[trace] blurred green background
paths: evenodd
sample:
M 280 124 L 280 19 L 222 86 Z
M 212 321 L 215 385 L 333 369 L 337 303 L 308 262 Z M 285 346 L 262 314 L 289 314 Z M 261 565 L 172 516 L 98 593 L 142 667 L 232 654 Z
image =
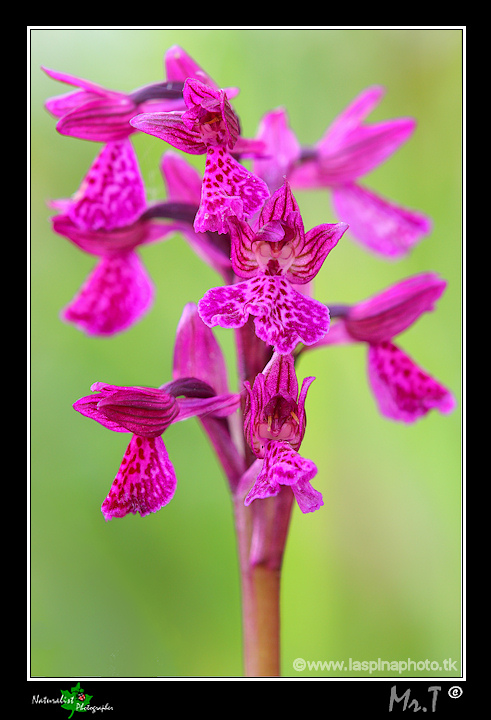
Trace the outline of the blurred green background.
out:
M 126 448 L 128 436 L 110 432 L 76 413 L 71 406 L 96 381 L 157 386 L 170 379 L 174 332 L 185 302 L 198 300 L 208 288 L 222 283 L 177 236 L 139 251 L 158 291 L 153 309 L 137 326 L 112 339 L 91 339 L 59 320 L 59 313 L 79 288 L 96 261 L 50 230 L 48 199 L 68 197 L 75 191 L 101 145 L 59 135 L 43 101 L 70 88 L 43 75 L 41 64 L 124 92 L 163 79 L 163 52 L 178 43 L 223 87 L 236 85 L 242 90 L 234 102 L 245 137 L 253 137 L 263 113 L 282 104 L 301 143 L 315 143 L 335 116 L 364 88 L 382 83 L 388 92 L 369 120 L 413 115 L 419 122 L 415 136 L 394 156 L 362 182 L 390 199 L 431 215 L 435 230 L 403 261 L 392 264 L 371 256 L 345 236 L 316 279 L 316 296 L 327 303 L 356 302 L 411 274 L 433 270 L 449 281 L 436 313 L 426 314 L 397 341 L 421 365 L 455 392 L 459 405 L 451 417 L 434 413 L 408 428 L 379 416 L 366 382 L 365 348 L 339 347 L 307 354 L 298 367 L 299 377 L 318 376 L 307 397 L 308 427 L 302 450 L 320 469 L 313 485 L 323 493 L 325 506 L 310 516 L 294 511 L 284 564 L 282 594 L 282 674 L 293 677 L 333 676 L 327 671 L 295 673 L 292 660 L 372 660 L 457 661 L 456 676 L 461 672 L 461 276 L 462 272 L 461 201 L 462 34 L 460 30 L 280 29 L 38 29 L 30 31 L 31 71 L 31 499 L 31 675 L 53 677 L 240 676 L 242 672 L 239 583 L 232 513 L 226 484 L 197 420 L 173 425 L 164 438 L 180 482 L 173 502 L 156 515 L 104 522 L 100 509 Z M 164 197 L 158 165 L 165 143 L 144 134 L 133 136 L 151 201 Z M 296 193 L 307 228 L 334 219 L 327 192 Z M 216 331 L 229 360 L 231 383 L 235 377 L 232 333 Z M 202 169 L 203 157 L 191 160 Z

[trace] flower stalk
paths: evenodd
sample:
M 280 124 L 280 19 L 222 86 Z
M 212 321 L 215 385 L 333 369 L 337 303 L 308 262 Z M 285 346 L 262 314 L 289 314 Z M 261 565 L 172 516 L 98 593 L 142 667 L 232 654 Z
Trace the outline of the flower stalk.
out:
M 282 564 L 293 503 L 293 495 L 285 486 L 277 496 L 249 506 L 245 506 L 243 493 L 237 493 L 234 499 L 235 525 L 237 538 L 240 569 L 242 608 L 244 676 L 249 677 L 276 677 L 281 675 L 280 650 L 280 629 L 281 625 L 280 598 Z

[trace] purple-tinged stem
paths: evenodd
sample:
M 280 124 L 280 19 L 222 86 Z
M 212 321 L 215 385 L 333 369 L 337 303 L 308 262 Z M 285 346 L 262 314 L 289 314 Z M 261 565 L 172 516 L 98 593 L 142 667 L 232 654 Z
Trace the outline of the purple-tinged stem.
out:
M 243 637 L 244 675 L 248 677 L 280 677 L 280 591 L 282 562 L 292 508 L 293 494 L 290 488 L 283 486 L 278 496 L 257 501 L 246 508 L 243 495 L 237 494 L 235 500 L 235 517 L 239 554 L 241 578 Z
M 235 524 L 240 568 L 242 605 L 244 671 L 245 677 L 275 677 L 280 675 L 280 591 L 281 569 L 293 502 L 293 494 L 290 488 L 284 486 L 277 496 L 253 502 L 248 506 L 244 506 L 244 499 L 254 479 L 256 458 L 244 440 L 246 463 L 249 469 L 234 495 Z M 236 332 L 236 341 L 240 387 L 246 379 L 252 384 L 256 375 L 262 371 L 271 357 L 272 349 L 256 337 L 252 317 L 245 326 Z

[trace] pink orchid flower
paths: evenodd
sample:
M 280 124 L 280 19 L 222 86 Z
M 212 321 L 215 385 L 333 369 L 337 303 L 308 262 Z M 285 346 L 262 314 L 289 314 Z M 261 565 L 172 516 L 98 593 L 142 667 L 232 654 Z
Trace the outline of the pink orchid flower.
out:
M 229 222 L 232 246 L 232 265 L 236 274 L 247 280 L 232 285 L 210 289 L 197 304 L 203 322 L 212 327 L 217 325 L 228 328 L 240 328 L 247 322 L 249 315 L 253 315 L 257 336 L 281 353 L 287 354 L 293 351 L 298 342 L 311 345 L 320 340 L 329 330 L 329 312 L 326 306 L 296 290 L 294 286 L 307 284 L 316 276 L 327 256 L 337 243 L 347 228 L 344 223 L 318 225 L 306 233 L 298 205 L 287 182 L 263 206 L 255 230 L 246 222 L 235 219 Z
M 54 201 L 50 204 L 61 212 L 52 219 L 53 230 L 67 238 L 84 251 L 98 257 L 99 261 L 75 297 L 62 313 L 62 318 L 90 335 L 108 336 L 123 331 L 139 320 L 151 306 L 154 294 L 153 285 L 136 251 L 139 246 L 161 239 L 175 230 L 175 226 L 144 217 L 147 206 L 144 185 L 137 159 L 129 139 L 104 145 L 85 177 L 79 189 L 72 198 Z
M 128 93 L 107 89 L 96 83 L 65 73 L 42 67 L 43 71 L 53 79 L 75 87 L 77 90 L 49 98 L 45 104 L 46 108 L 54 117 L 59 118 L 56 128 L 61 134 L 91 141 L 102 142 L 121 141 L 136 131 L 130 123 L 131 118 L 140 113 L 155 111 L 165 112 L 184 109 L 183 92 L 184 83 L 187 78 L 198 78 L 205 84 L 216 87 L 215 83 L 191 57 L 180 46 L 174 45 L 167 51 L 164 58 L 167 81 L 146 85 Z M 239 90 L 235 88 L 228 88 L 227 93 L 230 98 L 234 97 Z
M 302 513 L 313 512 L 323 505 L 322 494 L 312 487 L 310 482 L 317 472 L 315 464 L 310 460 L 303 458 L 298 451 L 304 436 L 306 423 L 305 404 L 308 389 L 315 378 L 311 377 L 305 378 L 299 393 L 297 380 L 292 356 L 275 353 L 263 372 L 257 375 L 252 388 L 249 382 L 245 383 L 248 394 L 244 414 L 244 430 L 249 444 L 257 459 L 257 473 L 252 487 L 244 500 L 247 506 L 256 499 L 278 495 L 282 485 L 290 486 Z
M 219 395 L 207 384 L 195 378 L 182 378 L 157 388 L 116 386 L 98 382 L 92 385 L 91 390 L 98 394 L 83 397 L 74 403 L 74 409 L 115 432 L 129 432 L 133 434 L 111 488 L 101 508 L 106 520 L 138 512 L 142 517 L 160 509 L 173 498 L 178 480 L 161 436 L 172 423 L 182 421 L 192 417 L 208 415 L 222 418 L 236 411 L 240 400 L 240 395 L 228 393 Z
M 369 124 L 363 123 L 366 117 L 382 99 L 385 90 L 378 85 L 366 89 L 348 106 L 328 128 L 320 140 L 312 147 L 302 149 L 288 123 L 286 112 L 281 108 L 268 113 L 262 120 L 256 137 L 265 144 L 264 157 L 256 160 L 253 166 L 254 172 L 267 181 L 272 192 L 286 177 L 294 190 L 324 188 L 330 191 L 337 216 L 350 226 L 350 236 L 367 249 L 390 259 L 402 259 L 431 229 L 431 220 L 422 213 L 406 208 L 383 197 L 359 184 L 359 180 L 388 159 L 414 133 L 415 121 L 411 118 L 401 118 Z
M 211 231 L 224 234 L 228 231 L 226 220 L 233 215 L 242 218 L 253 215 L 269 195 L 267 184 L 249 171 L 231 155 L 232 148 L 237 153 L 248 148 L 248 141 L 240 138 L 239 121 L 224 90 L 214 88 L 194 79 L 187 79 L 182 92 L 187 109 L 183 112 L 163 113 L 159 112 L 139 114 L 131 120 L 132 126 L 141 131 L 159 138 L 185 153 L 196 154 L 206 154 L 205 170 L 202 184 L 200 205 L 194 224 L 196 232 Z
M 446 282 L 433 273 L 422 273 L 399 282 L 380 293 L 353 306 L 331 307 L 337 318 L 333 323 L 329 336 L 321 341 L 317 346 L 359 342 L 365 342 L 368 347 L 368 379 L 379 410 L 387 418 L 411 424 L 424 416 L 433 408 L 445 414 L 450 413 L 455 408 L 455 398 L 450 391 L 419 366 L 402 350 L 392 342 L 393 338 L 408 328 L 425 312 L 431 311 L 446 288 Z

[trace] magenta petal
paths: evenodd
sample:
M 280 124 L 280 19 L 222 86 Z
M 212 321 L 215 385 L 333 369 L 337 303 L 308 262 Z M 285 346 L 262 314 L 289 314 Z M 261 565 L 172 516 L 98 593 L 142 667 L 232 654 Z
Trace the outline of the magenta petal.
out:
M 206 398 L 183 398 L 178 400 L 179 411 L 175 419 L 175 422 L 186 420 L 192 417 L 226 417 L 236 411 L 240 404 L 240 395 L 237 393 L 227 393 L 222 395 L 217 395 Z
M 155 112 L 157 113 L 144 113 L 137 115 L 131 119 L 131 124 L 135 129 L 163 140 L 172 146 L 189 154 L 204 154 L 207 148 L 202 139 L 200 134 L 187 128 L 182 120 L 182 112 L 168 113 Z
M 75 298 L 62 312 L 62 318 L 66 321 L 72 323 L 80 329 L 90 335 L 108 336 L 123 331 L 139 320 L 149 308 L 153 299 L 153 286 L 145 270 L 136 253 L 131 252 L 102 258 Z
M 268 113 L 262 118 L 257 134 L 257 138 L 265 143 L 264 157 L 256 159 L 253 165 L 254 172 L 266 181 L 272 193 L 282 185 L 290 168 L 301 155 L 301 147 L 295 135 L 289 126 L 287 114 L 285 108 L 279 108 Z
M 400 145 L 408 139 L 414 131 L 415 123 L 412 119 L 398 119 L 360 127 L 342 139 L 341 145 L 325 155 L 323 148 L 319 150 L 319 163 L 321 175 L 326 185 L 331 186 L 349 183 L 366 174 L 380 165 L 398 149 Z
M 167 196 L 169 201 L 187 203 L 198 206 L 200 201 L 202 179 L 200 173 L 179 154 L 171 150 L 164 153 L 161 159 L 160 166 L 167 190 Z
M 351 338 L 373 344 L 390 339 L 402 332 L 414 323 L 422 313 L 432 311 L 436 303 L 446 288 L 446 282 L 432 272 L 415 275 L 405 279 L 391 286 L 385 290 L 351 307 L 345 319 L 345 327 Z
M 104 393 L 97 405 L 97 409 L 104 417 L 138 436 L 148 438 L 160 436 L 175 419 L 179 412 L 179 407 L 175 398 L 160 389 L 141 387 L 131 387 L 127 388 L 118 388 L 114 392 Z
M 70 92 L 50 98 L 45 102 L 46 109 L 54 116 L 61 119 L 62 117 L 83 104 L 100 98 L 101 94 L 89 92 L 84 90 Z
M 329 311 L 325 305 L 296 291 L 284 277 L 259 275 L 238 284 L 209 290 L 199 302 L 198 307 L 201 318 L 210 327 L 218 325 L 225 328 L 234 328 L 243 327 L 250 313 L 255 316 L 255 326 L 258 337 L 275 348 L 279 354 L 291 353 L 299 342 L 312 345 L 323 337 L 329 329 Z
M 224 91 L 210 86 L 196 79 L 188 78 L 185 83 L 183 91 L 183 97 L 188 110 L 182 115 L 182 120 L 190 129 L 194 129 L 196 121 L 198 122 L 202 136 L 206 139 L 208 145 L 224 145 L 231 149 L 235 145 L 240 131 L 238 120 Z M 220 117 L 219 130 L 215 128 L 215 123 L 209 124 L 209 113 Z M 217 142 L 218 137 L 222 137 L 222 141 Z
M 85 252 L 98 256 L 121 254 L 133 249 L 137 246 L 154 242 L 180 230 L 180 224 L 165 225 L 157 220 L 139 220 L 127 227 L 117 228 L 110 231 L 98 230 L 81 230 L 71 221 L 67 214 L 54 216 L 52 220 L 52 227 L 55 232 L 67 238 Z
M 219 326 L 225 328 L 238 328 L 243 326 L 247 321 L 249 312 L 246 307 L 246 303 L 250 297 L 250 293 L 247 281 L 238 284 L 214 288 L 208 290 L 198 303 L 198 308 L 199 314 L 204 323 L 209 327 Z
M 397 260 L 406 256 L 415 244 L 431 231 L 431 220 L 421 213 L 401 207 L 355 184 L 351 184 L 333 189 L 333 202 L 338 216 L 348 223 L 353 238 L 368 249 L 386 257 Z
M 188 55 L 184 49 L 177 45 L 173 45 L 165 52 L 164 61 L 167 80 L 185 81 L 188 77 L 196 78 L 216 88 L 216 86 L 214 82 L 196 62 L 192 57 Z
M 292 225 L 294 221 L 289 221 L 292 217 L 292 213 L 297 213 L 299 217 L 297 221 L 300 223 L 300 234 L 303 238 L 303 225 L 298 204 L 291 190 L 290 182 L 285 181 L 279 189 L 275 191 L 273 195 L 268 198 L 261 210 L 259 221 L 260 227 L 271 221 L 279 220 Z
M 231 241 L 231 257 L 232 265 L 237 275 L 248 278 L 262 272 L 269 274 L 281 272 L 293 285 L 306 284 L 312 280 L 319 271 L 329 252 L 333 249 L 348 227 L 345 223 L 324 224 L 314 227 L 305 234 L 303 222 L 297 203 L 291 191 L 289 183 L 285 182 L 264 204 L 259 215 L 257 231 L 253 230 L 250 225 L 235 218 L 230 218 L 228 224 Z M 271 269 L 276 266 L 276 270 Z
M 60 119 L 57 125 L 57 131 L 64 135 L 99 142 L 107 142 L 125 139 L 134 131 L 129 122 L 136 111 L 136 107 L 133 101 L 125 94 L 109 90 L 95 83 L 64 73 L 57 72 L 43 67 L 42 69 L 53 79 L 72 85 L 81 89 L 47 99 L 45 106 L 49 112 Z
M 135 131 L 130 124 L 131 118 L 135 115 L 136 107 L 132 101 L 123 95 L 112 94 L 89 100 L 85 99 L 83 103 L 64 115 L 58 122 L 56 126 L 57 131 L 63 135 L 98 142 L 122 141 Z
M 291 353 L 299 342 L 309 346 L 320 340 L 329 330 L 329 312 L 327 307 L 319 302 L 300 293 L 293 288 L 290 283 L 280 276 L 262 276 L 246 282 L 253 286 L 260 279 L 259 286 L 263 291 L 249 307 L 249 312 L 256 316 L 255 321 L 256 334 L 265 342 L 275 348 L 278 353 L 285 354 Z
M 113 386 L 102 383 L 94 383 L 90 389 L 94 391 L 100 391 L 99 395 L 94 394 L 82 397 L 73 404 L 73 408 L 78 412 L 84 416 L 94 420 L 110 430 L 116 432 L 128 432 L 127 428 L 114 421 L 109 419 L 98 407 L 101 398 L 112 392 L 113 387 L 118 389 L 118 386 Z
M 165 64 L 167 80 L 171 80 L 184 81 L 189 78 L 195 78 L 214 88 L 219 88 L 214 80 L 198 65 L 194 59 L 190 56 L 178 45 L 173 45 L 166 51 L 164 60 Z M 238 94 L 239 88 L 227 88 L 226 92 L 228 99 L 232 98 Z
M 94 382 L 91 387 L 93 394 L 81 398 L 73 404 L 74 409 L 83 415 L 97 421 L 105 427 L 116 432 L 131 432 L 142 437 L 155 437 L 162 434 L 167 427 L 174 421 L 179 412 L 179 407 L 175 398 L 161 389 L 146 387 L 120 386 L 99 382 Z
M 228 233 L 227 218 L 235 215 L 241 220 L 252 215 L 258 210 L 269 195 L 269 191 L 265 182 L 249 171 L 232 157 L 223 147 L 213 147 L 208 149 L 202 187 L 200 208 L 195 219 L 194 227 L 197 232 L 211 231 L 221 233 Z
M 373 85 L 365 89 L 360 93 L 354 99 L 336 118 L 330 125 L 317 145 L 326 153 L 333 152 L 341 145 L 347 136 L 358 128 L 380 102 L 385 94 L 385 87 L 378 85 Z
M 289 175 L 289 180 L 295 188 L 334 187 L 351 183 L 361 176 L 366 174 L 383 162 L 399 148 L 412 134 L 415 128 L 415 121 L 411 118 L 399 118 L 371 124 L 364 124 L 363 121 L 381 99 L 384 89 L 378 85 L 366 89 L 343 111 L 329 127 L 315 147 L 315 156 L 299 164 Z M 350 222 L 348 218 L 341 216 L 343 220 Z
M 104 94 L 114 92 L 107 90 L 100 85 L 82 78 L 73 75 L 50 69 L 41 65 L 41 69 L 51 78 L 82 89 L 91 92 L 98 94 Z
M 256 239 L 256 234 L 247 221 L 241 221 L 237 218 L 230 218 L 228 222 L 228 227 L 231 243 L 231 260 L 232 266 L 235 272 L 239 277 L 246 278 L 254 277 L 258 272 L 258 261 L 253 246 Z
M 314 489 L 310 483 L 317 472 L 317 467 L 311 460 L 304 458 L 291 448 L 287 442 L 270 441 L 266 442 L 266 453 L 262 467 L 252 488 L 249 492 L 244 501 L 247 507 L 253 500 L 278 495 L 281 485 L 287 485 L 292 488 L 300 508 L 303 513 L 315 511 L 323 505 L 322 494 Z
M 346 223 L 342 222 L 333 224 L 326 223 L 319 225 L 306 232 L 303 246 L 296 255 L 293 263 L 286 274 L 287 278 L 291 280 L 294 284 L 305 284 L 311 281 L 318 273 L 328 255 L 338 242 L 348 228 Z
M 387 341 L 369 347 L 368 356 L 368 370 L 369 380 L 380 411 L 383 415 L 394 420 L 411 423 L 426 415 L 432 409 L 436 409 L 445 414 L 451 412 L 455 406 L 455 400 L 452 394 L 443 386 L 414 363 L 412 359 L 396 346 Z
M 410 137 L 415 127 L 415 121 L 411 118 L 401 118 L 370 124 L 363 123 L 366 117 L 380 101 L 384 93 L 384 88 L 380 86 L 372 86 L 360 93 L 354 100 L 332 123 L 316 146 L 319 153 L 319 164 L 320 174 L 326 184 L 333 185 L 349 183 L 376 167 L 397 150 L 400 145 Z
M 221 348 L 210 327 L 204 324 L 199 315 L 197 306 L 189 302 L 184 308 L 176 332 L 173 360 L 173 378 L 195 377 L 206 382 L 219 394 L 224 394 L 228 392 L 228 384 L 226 363 Z
M 108 231 L 129 226 L 139 217 L 146 207 L 145 189 L 136 154 L 129 140 L 123 142 L 107 143 L 95 159 L 68 209 L 67 214 L 76 227 L 82 230 L 93 231 L 103 230 Z
M 159 510 L 171 500 L 175 492 L 177 481 L 174 469 L 169 459 L 164 443 L 160 437 L 152 438 L 144 438 L 134 435 L 129 444 L 122 462 L 108 495 L 104 501 L 101 508 L 106 521 L 118 517 L 123 517 L 129 513 L 139 513 L 142 517 Z

